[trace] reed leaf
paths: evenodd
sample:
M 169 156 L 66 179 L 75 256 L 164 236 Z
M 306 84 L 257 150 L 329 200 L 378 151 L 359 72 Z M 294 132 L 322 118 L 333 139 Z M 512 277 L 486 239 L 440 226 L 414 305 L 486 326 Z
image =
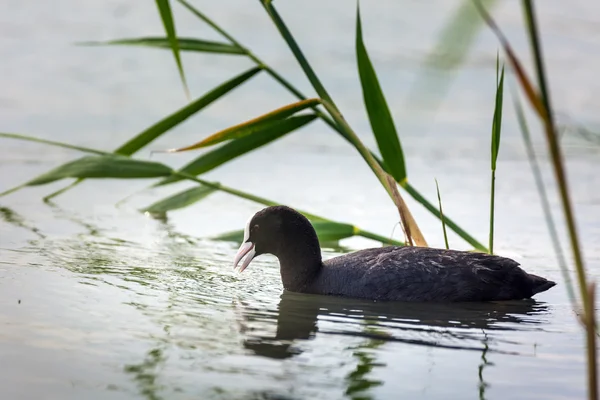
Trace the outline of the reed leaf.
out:
M 179 73 L 187 98 L 191 98 L 180 56 L 179 48 L 179 44 L 177 37 L 169 0 L 155 0 L 168 38 Z
M 241 243 L 243 240 L 244 234 L 244 230 L 236 230 L 234 231 L 230 231 L 219 235 L 212 238 L 214 240 L 226 241 L 230 242 Z
M 402 246 L 406 246 L 406 243 L 399 241 L 391 239 L 391 237 L 386 237 L 367 231 L 365 231 L 359 228 L 356 228 L 355 236 L 358 236 L 374 240 L 386 245 Z
M 177 193 L 159 201 L 154 203 L 149 206 L 144 208 L 140 211 L 152 214 L 164 214 L 170 211 L 187 207 L 205 198 L 216 191 L 217 189 L 201 185 Z
M 89 153 L 97 155 L 111 155 L 112 153 L 105 152 L 100 150 L 93 149 L 61 142 L 43 139 L 31 136 L 19 134 L 11 133 L 0 133 L 0 137 L 2 137 L 32 142 L 68 149 L 80 151 L 85 153 Z M 27 186 L 27 183 L 25 183 L 8 189 L 0 193 L 0 197 L 2 197 L 17 191 Z
M 179 51 L 201 52 L 225 54 L 241 55 L 245 54 L 244 50 L 232 44 L 185 37 L 178 37 L 176 40 L 178 44 Z M 109 45 L 130 46 L 137 46 L 164 49 L 171 49 L 171 42 L 169 38 L 165 37 L 141 37 L 137 38 L 128 38 L 105 41 L 91 41 L 78 43 L 81 45 L 90 46 L 105 46 Z
M 87 156 L 62 165 L 35 178 L 26 183 L 27 186 L 42 185 L 66 178 L 117 178 L 121 179 L 136 178 L 151 178 L 162 177 L 170 175 L 172 170 L 163 164 L 147 161 L 131 159 L 131 158 L 112 155 L 105 155 L 101 156 Z
M 161 120 L 140 133 L 114 151 L 116 153 L 126 155 L 131 155 L 133 154 L 168 131 L 181 123 L 204 108 L 239 86 L 257 74 L 262 69 L 255 67 L 229 80 L 213 89 L 193 102 Z
M 500 78 L 498 78 L 498 59 L 497 57 L 496 70 L 496 88 L 495 103 L 492 126 L 491 151 L 491 184 L 490 207 L 489 247 L 489 253 L 493 255 L 494 235 L 495 205 L 495 178 L 497 159 L 500 147 L 501 129 L 502 118 L 503 98 L 504 76 L 504 66 L 503 66 L 500 74 Z
M 446 225 L 443 212 L 442 203 L 439 187 L 437 179 L 435 181 L 439 207 L 439 210 L 441 217 L 442 226 L 445 245 L 445 249 L 449 249 L 449 244 L 447 234 Z
M 216 149 L 202 155 L 192 161 L 179 170 L 181 172 L 196 176 L 207 172 L 221 165 L 282 137 L 287 134 L 296 130 L 310 123 L 316 119 L 315 114 L 295 116 L 279 121 L 269 121 L 261 126 L 262 129 L 256 131 L 252 134 L 232 141 Z M 154 185 L 155 186 L 161 186 L 179 181 L 184 178 L 178 176 L 171 176 Z
M 315 104 L 319 104 L 319 99 L 309 99 L 293 103 L 277 109 L 253 119 L 218 132 L 194 144 L 180 148 L 168 150 L 168 152 L 182 152 L 210 146 L 224 141 L 243 138 L 244 137 L 263 130 L 270 125 L 270 122 L 282 120 L 290 116 L 307 108 L 313 107 Z
M 43 139 L 26 135 L 19 134 L 13 133 L 8 133 L 0 132 L 0 137 L 20 140 L 33 142 L 43 144 L 74 150 L 100 155 L 111 154 L 106 152 L 99 150 L 83 147 L 66 143 Z
M 503 98 L 504 76 L 504 66 L 503 66 L 500 74 L 500 78 L 497 84 L 495 99 L 495 105 L 493 117 L 492 130 L 491 165 L 491 170 L 496 170 L 496 164 L 500 146 L 501 130 L 503 106 Z M 497 79 L 498 77 L 498 70 L 497 72 Z
M 356 53 L 359 73 L 362 89 L 364 102 L 372 129 L 387 170 L 394 178 L 398 182 L 403 182 L 406 178 L 406 170 L 404 156 L 397 132 L 387 103 L 375 71 L 363 41 L 361 20 L 359 7 L 357 5 L 356 28 Z
M 334 242 L 354 236 L 356 232 L 356 227 L 350 224 L 340 223 L 328 221 L 319 221 L 317 222 L 312 222 L 313 227 L 314 227 L 320 242 L 323 243 Z

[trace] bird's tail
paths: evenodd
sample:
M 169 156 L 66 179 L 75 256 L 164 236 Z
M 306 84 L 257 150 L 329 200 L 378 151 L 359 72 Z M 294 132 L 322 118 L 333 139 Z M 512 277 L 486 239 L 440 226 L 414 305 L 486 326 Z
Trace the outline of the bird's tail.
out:
M 532 285 L 532 290 L 533 294 L 535 294 L 543 292 L 555 286 L 557 284 L 553 281 L 551 281 L 539 276 L 533 274 L 529 274 L 530 279 L 531 277 Z

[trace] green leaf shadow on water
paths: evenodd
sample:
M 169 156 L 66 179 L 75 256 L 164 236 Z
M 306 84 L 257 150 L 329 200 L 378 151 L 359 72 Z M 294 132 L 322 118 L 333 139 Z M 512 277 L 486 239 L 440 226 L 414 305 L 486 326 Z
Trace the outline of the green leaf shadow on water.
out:
M 357 359 L 357 363 L 355 369 L 346 376 L 347 386 L 345 394 L 354 400 L 367 400 L 373 398 L 368 394 L 368 390 L 383 385 L 382 381 L 369 378 L 374 368 L 387 366 L 386 364 L 378 362 L 374 350 L 386 343 L 386 340 L 368 339 L 355 347 L 352 355 Z M 385 338 L 385 333 L 376 329 L 372 326 L 369 326 L 369 322 L 365 321 L 366 325 L 363 331 L 373 334 L 379 335 Z
M 149 400 L 161 400 L 164 398 L 156 393 L 165 387 L 157 383 L 160 373 L 160 368 L 166 363 L 166 358 L 161 348 L 156 348 L 148 351 L 145 360 L 138 364 L 131 364 L 124 367 L 125 372 L 132 375 L 139 388 L 141 394 Z
M 41 238 L 47 237 L 36 227 L 27 222 L 25 218 L 12 209 L 4 206 L 0 206 L 0 219 L 4 220 L 4 221 L 17 227 L 25 229 L 31 232 L 37 236 Z

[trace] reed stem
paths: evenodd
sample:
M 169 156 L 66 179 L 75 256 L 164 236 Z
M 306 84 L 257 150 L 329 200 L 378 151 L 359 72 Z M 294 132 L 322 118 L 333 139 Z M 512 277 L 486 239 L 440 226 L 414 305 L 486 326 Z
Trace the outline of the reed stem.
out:
M 490 216 L 489 239 L 489 244 L 488 246 L 489 254 L 493 254 L 494 242 L 494 230 L 495 208 L 495 170 L 492 170 L 491 177 L 491 185 L 490 208 Z

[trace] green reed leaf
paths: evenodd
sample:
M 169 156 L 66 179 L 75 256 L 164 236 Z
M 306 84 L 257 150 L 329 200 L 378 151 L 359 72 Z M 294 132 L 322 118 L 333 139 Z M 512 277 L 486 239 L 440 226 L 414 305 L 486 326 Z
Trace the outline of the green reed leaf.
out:
M 176 38 L 178 45 L 179 51 L 201 52 L 244 55 L 244 50 L 232 44 L 185 37 Z M 96 41 L 85 42 L 79 43 L 80 45 L 95 46 L 116 45 L 125 46 L 137 46 L 164 49 L 171 49 L 171 43 L 169 38 L 165 37 L 141 37 L 137 38 L 126 38 L 100 42 Z
M 467 232 L 459 226 L 456 222 L 446 215 L 442 216 L 437 208 L 432 204 L 422 195 L 408 182 L 401 186 L 418 202 L 424 206 L 429 212 L 441 220 L 443 218 L 447 226 L 451 229 L 464 240 L 478 250 L 484 252 L 488 252 L 488 249 Z
M 221 234 L 212 238 L 212 239 L 216 240 L 240 243 L 242 242 L 244 235 L 244 230 L 234 230 L 236 231 L 232 231 Z
M 375 137 L 387 171 L 392 175 L 397 182 L 403 182 L 407 177 L 404 156 L 396 129 L 387 103 L 375 71 L 370 59 L 363 40 L 360 13 L 359 7 L 357 5 L 356 30 L 356 52 L 358 67 L 362 89 L 364 102 L 372 129 Z
M 74 150 L 100 155 L 111 154 L 106 152 L 99 150 L 73 145 L 66 143 L 43 139 L 31 136 L 13 133 L 8 133 L 0 132 L 0 137 L 2 137 L 14 139 L 27 141 L 59 147 Z
M 169 0 L 155 0 L 167 35 L 177 66 L 179 73 L 187 98 L 190 99 L 190 93 L 187 84 L 180 56 L 179 45 L 170 5 Z
M 184 208 L 197 202 L 205 198 L 216 191 L 217 189 L 201 185 L 201 186 L 194 187 L 177 193 L 159 201 L 141 210 L 143 212 L 147 212 L 153 214 L 163 214 L 169 211 Z
M 0 137 L 4 137 L 14 139 L 39 143 L 57 147 L 75 150 L 83 152 L 88 153 L 99 155 L 110 155 L 113 154 L 99 150 L 78 146 L 73 145 L 66 143 L 56 141 L 48 140 L 26 135 L 10 133 L 0 133 Z M 27 186 L 27 183 L 24 183 L 6 190 L 0 193 L 0 197 L 2 197 L 17 191 Z
M 357 231 L 356 227 L 350 224 L 340 223 L 328 221 L 320 221 L 318 222 L 311 222 L 314 228 L 321 243 L 337 242 L 337 241 L 351 237 L 355 235 Z
M 136 152 L 171 129 L 212 103 L 231 91 L 261 71 L 257 66 L 237 76 L 213 89 L 195 101 L 180 109 L 146 129 L 124 144 L 114 151 L 116 153 L 126 155 L 130 155 Z
M 232 141 L 216 149 L 206 153 L 193 160 L 182 168 L 180 172 L 196 176 L 207 172 L 221 165 L 269 143 L 308 124 L 316 119 L 315 115 L 311 114 L 291 117 L 280 121 L 270 121 L 262 125 L 260 130 L 255 131 L 250 135 Z M 182 180 L 184 178 L 177 176 L 170 176 L 154 186 L 164 185 Z
M 497 86 L 495 100 L 495 105 L 493 117 L 492 130 L 491 164 L 492 170 L 496 170 L 496 164 L 500 146 L 501 130 L 502 119 L 503 101 L 504 73 L 504 65 L 502 68 Z M 498 78 L 498 70 L 497 72 L 497 80 Z
M 445 246 L 446 249 L 449 249 L 449 244 L 447 234 L 445 219 L 444 217 L 442 203 L 439 187 L 437 179 L 435 181 L 439 207 L 439 210 L 441 218 L 443 234 L 444 238 Z
M 121 179 L 134 178 L 153 178 L 167 176 L 171 174 L 172 170 L 168 167 L 160 163 L 133 159 L 126 157 L 111 155 L 103 156 L 87 156 L 62 165 L 35 178 L 26 183 L 27 186 L 42 185 L 66 178 L 117 178 Z
M 327 243 L 334 242 L 354 236 L 356 234 L 357 228 L 350 224 L 341 223 L 330 221 L 321 221 L 315 222 L 311 221 L 312 224 L 317 234 L 318 238 L 321 243 Z M 213 238 L 217 240 L 237 242 L 240 243 L 243 239 L 244 230 L 235 230 L 237 231 L 228 232 Z

